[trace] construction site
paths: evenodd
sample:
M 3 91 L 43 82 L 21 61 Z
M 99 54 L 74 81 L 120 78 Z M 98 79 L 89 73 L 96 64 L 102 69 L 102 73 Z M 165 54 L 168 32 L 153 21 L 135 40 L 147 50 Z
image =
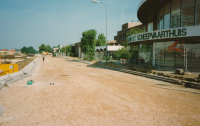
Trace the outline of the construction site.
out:
M 0 82 L 3 86 L 0 91 L 0 125 L 4 126 L 19 125 L 26 125 L 33 126 L 37 125 L 42 126 L 51 126 L 58 125 L 62 126 L 73 125 L 153 125 L 174 125 L 178 126 L 187 125 L 200 125 L 200 98 L 199 100 L 200 91 L 198 86 L 194 86 L 187 88 L 183 85 L 177 84 L 180 82 L 175 80 L 166 81 L 165 77 L 158 79 L 160 75 L 152 75 L 145 72 L 143 73 L 138 70 L 131 70 L 123 65 L 109 65 L 113 63 L 94 62 L 86 61 L 73 57 L 53 57 L 48 54 L 43 62 L 42 56 L 36 56 L 30 59 L 30 63 L 21 70 L 23 72 L 15 76 L 11 74 L 2 80 Z M 154 76 L 154 78 L 148 77 L 149 76 Z M 26 61 L 25 59 L 20 62 Z
M 0 39 L 1 44 L 0 51 L 0 126 L 97 126 L 200 126 L 200 12 L 200 0 L 158 0 L 114 1 L 98 1 L 94 0 L 88 1 L 36 1 L 25 0 L 15 1 L 2 1 L 0 3 L 0 14 L 1 18 Z
M 21 70 L 31 62 L 35 59 L 35 54 L 31 54 L 27 55 L 19 54 L 16 55 L 12 54 L 0 54 L 0 76 L 1 76 L 17 72 Z

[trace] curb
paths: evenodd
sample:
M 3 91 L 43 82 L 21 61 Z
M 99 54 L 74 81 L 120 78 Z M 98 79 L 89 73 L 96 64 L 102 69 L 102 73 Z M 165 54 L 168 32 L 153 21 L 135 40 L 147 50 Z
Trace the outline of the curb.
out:
M 191 85 L 200 86 L 200 84 L 195 82 L 191 82 L 183 80 L 182 80 L 171 78 L 166 77 L 162 76 L 155 75 L 139 72 L 130 70 L 119 68 L 110 67 L 108 66 L 98 65 L 99 67 L 106 68 L 108 69 L 117 71 L 131 74 L 145 77 L 158 80 L 161 81 L 163 81 L 175 84 L 182 85 L 186 87 L 190 87 Z
M 93 64 L 92 62 L 81 60 L 71 59 L 73 61 L 82 62 L 82 63 Z M 69 57 L 62 57 L 65 59 L 70 59 Z
M 92 62 L 80 60 L 72 59 L 72 61 L 76 61 L 89 64 L 94 64 Z

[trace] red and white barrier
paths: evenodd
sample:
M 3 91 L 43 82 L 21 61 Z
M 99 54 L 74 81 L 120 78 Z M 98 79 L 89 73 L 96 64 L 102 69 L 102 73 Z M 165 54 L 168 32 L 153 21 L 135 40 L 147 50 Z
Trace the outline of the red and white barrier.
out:
M 120 58 L 120 63 L 125 64 L 127 64 L 127 59 L 124 59 Z

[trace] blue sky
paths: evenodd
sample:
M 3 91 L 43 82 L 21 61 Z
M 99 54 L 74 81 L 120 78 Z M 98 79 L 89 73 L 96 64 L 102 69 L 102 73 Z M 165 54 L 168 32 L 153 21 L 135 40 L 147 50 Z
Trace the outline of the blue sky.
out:
M 79 30 L 79 39 L 82 35 L 81 33 L 88 30 L 93 29 L 97 30 L 97 34 L 102 33 L 106 36 L 106 12 L 105 5 L 98 3 L 92 3 L 92 0 L 0 0 L 0 49 L 6 49 L 15 48 L 19 49 L 25 46 L 32 46 L 36 49 L 42 44 L 53 46 L 60 44 L 65 44 L 64 38 L 66 41 L 66 45 L 78 42 L 78 28 Z M 121 30 L 122 20 L 122 6 L 123 8 L 123 23 L 131 22 L 132 20 L 137 21 L 137 8 L 141 0 L 100 0 L 107 5 L 108 9 L 107 15 L 108 13 L 108 40 L 114 40 L 114 36 L 117 35 L 117 31 Z M 76 28 L 73 30 L 69 28 Z

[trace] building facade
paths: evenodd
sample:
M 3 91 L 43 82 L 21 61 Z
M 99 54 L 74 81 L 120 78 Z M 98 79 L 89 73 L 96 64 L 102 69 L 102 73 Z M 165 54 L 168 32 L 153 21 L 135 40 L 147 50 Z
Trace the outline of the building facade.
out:
M 114 41 L 115 39 L 117 46 L 118 44 L 122 45 L 122 43 L 126 41 L 127 37 L 127 33 L 129 33 L 132 27 L 133 28 L 139 28 L 137 29 L 142 28 L 146 27 L 145 26 L 141 24 L 143 23 L 136 22 L 138 23 L 134 22 L 129 22 L 122 25 L 122 30 L 117 32 L 117 34 L 118 35 L 114 36 Z
M 200 49 L 199 51 L 200 45 L 200 0 L 142 0 L 138 7 L 137 15 L 140 22 L 147 26 L 146 32 L 138 34 L 133 35 L 128 38 L 129 45 L 134 45 L 138 44 L 140 48 L 145 44 L 151 45 L 148 47 L 152 47 L 152 51 L 151 55 L 148 60 L 151 61 L 152 65 L 155 66 L 160 65 L 161 60 L 165 63 L 165 66 L 176 66 L 185 65 L 185 57 L 191 58 L 191 60 L 200 55 Z M 180 63 L 177 62 L 178 58 Z M 163 60 L 160 58 L 164 58 Z
M 81 43 L 83 42 L 77 42 L 79 43 L 75 43 L 75 56 L 80 58 L 81 56 Z

